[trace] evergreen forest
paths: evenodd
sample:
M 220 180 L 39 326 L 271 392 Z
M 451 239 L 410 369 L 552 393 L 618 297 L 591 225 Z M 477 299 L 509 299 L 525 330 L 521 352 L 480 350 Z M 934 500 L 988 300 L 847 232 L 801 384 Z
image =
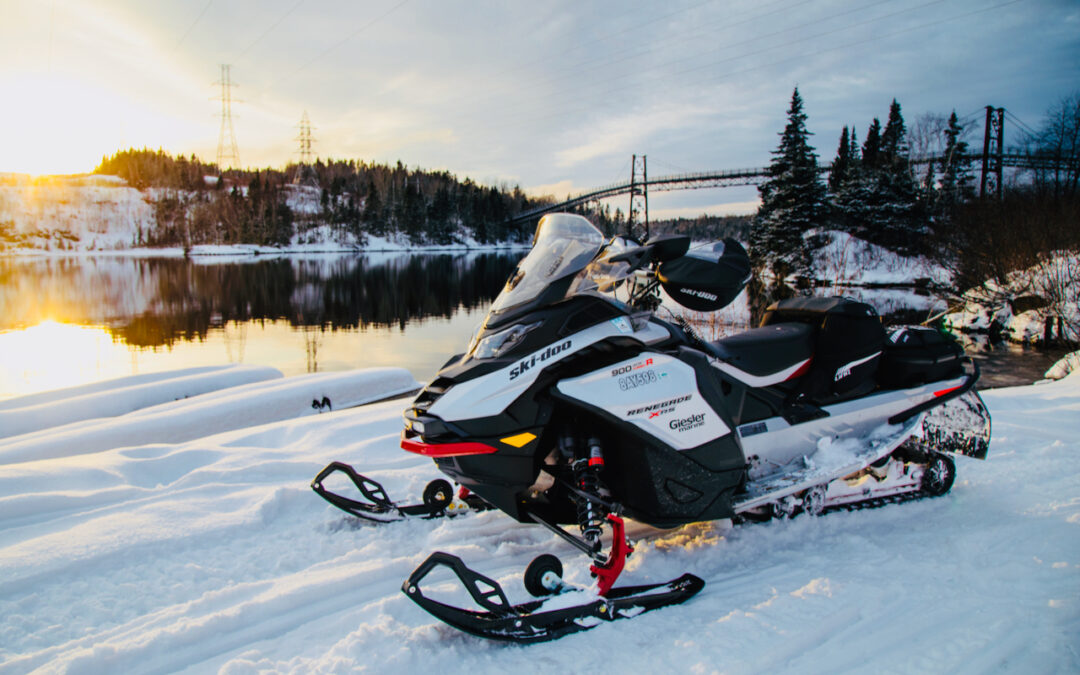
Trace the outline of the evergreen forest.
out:
M 1080 111 L 1080 92 L 1069 95 L 1047 111 L 1039 127 L 1026 130 L 1020 145 L 1007 151 L 1032 159 L 1054 159 L 1051 168 L 1014 169 L 1005 174 L 1002 189 L 981 194 L 965 129 L 954 110 L 949 116 L 924 115 L 909 129 L 898 101 L 891 101 L 884 124 L 876 117 L 867 126 L 860 143 L 856 126 L 843 126 L 831 166 L 824 172 L 811 139 L 803 98 L 795 88 L 787 112 L 787 122 L 769 166 L 767 180 L 758 188 L 762 203 L 751 224 L 748 239 L 756 268 L 780 280 L 794 276 L 809 276 L 815 250 L 823 244 L 822 232 L 836 229 L 904 255 L 925 255 L 942 263 L 957 273 L 954 282 L 960 287 L 971 286 L 1035 264 L 1043 255 L 1055 251 L 1080 251 Z
M 290 164 L 283 170 L 219 170 L 216 165 L 202 162 L 195 157 L 173 156 L 161 150 L 129 149 L 104 158 L 94 173 L 120 176 L 135 188 L 154 192 L 156 228 L 144 234 L 138 244 L 152 246 L 182 246 L 247 243 L 272 246 L 288 244 L 296 233 L 302 241 L 309 230 L 329 227 L 331 236 L 361 244 L 370 236 L 404 236 L 410 244 L 456 244 L 464 234 L 481 243 L 520 242 L 532 234 L 531 225 L 507 224 L 514 215 L 551 202 L 527 197 L 519 187 L 487 187 L 445 172 L 410 169 L 399 162 L 394 166 L 357 161 L 319 160 L 312 164 Z

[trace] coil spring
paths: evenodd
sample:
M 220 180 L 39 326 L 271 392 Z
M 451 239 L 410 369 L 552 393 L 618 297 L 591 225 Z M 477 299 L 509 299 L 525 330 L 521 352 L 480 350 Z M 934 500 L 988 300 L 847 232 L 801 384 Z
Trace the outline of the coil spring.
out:
M 575 460 L 572 465 L 575 480 L 582 491 L 590 495 L 596 495 L 600 493 L 603 487 L 600 478 L 600 472 L 603 467 L 603 459 L 602 450 L 599 443 L 596 439 L 589 439 L 589 457 Z M 583 497 L 577 501 L 577 520 L 583 536 L 587 542 L 596 547 L 600 546 L 600 539 L 602 528 L 606 515 L 602 506 L 590 499 Z

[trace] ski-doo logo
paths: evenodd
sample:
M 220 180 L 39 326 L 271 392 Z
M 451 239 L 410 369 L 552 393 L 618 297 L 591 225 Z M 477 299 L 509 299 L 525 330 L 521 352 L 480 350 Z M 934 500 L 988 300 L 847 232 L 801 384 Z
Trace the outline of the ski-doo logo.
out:
M 718 295 L 701 290 L 682 287 L 678 290 L 685 294 L 697 297 L 714 302 L 718 300 Z
M 704 425 L 705 414 L 693 414 L 688 417 L 671 421 L 668 425 L 670 429 L 680 432 L 684 432 Z
M 614 369 L 611 372 L 611 376 L 614 377 L 649 366 L 653 365 L 653 358 L 647 358 L 647 359 Z
M 568 351 L 571 347 L 572 341 L 568 340 L 563 343 L 550 346 L 543 351 L 533 355 L 529 358 L 522 361 L 510 371 L 509 380 L 513 380 L 537 365 L 554 357 L 563 352 Z
M 669 412 L 678 405 L 691 399 L 693 395 L 686 395 L 677 398 L 629 410 L 626 414 L 627 417 L 649 412 L 659 411 L 660 413 Z

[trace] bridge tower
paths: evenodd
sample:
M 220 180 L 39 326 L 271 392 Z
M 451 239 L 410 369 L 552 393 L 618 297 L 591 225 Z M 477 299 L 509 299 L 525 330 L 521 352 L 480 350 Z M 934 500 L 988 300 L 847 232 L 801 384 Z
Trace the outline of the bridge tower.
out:
M 644 222 L 644 240 L 648 240 L 649 234 L 648 195 L 647 166 L 647 155 L 638 156 L 632 154 L 630 189 L 630 203 L 627 224 L 627 236 L 634 237 L 635 217 L 638 213 L 643 214 Z
M 986 197 L 989 190 L 995 192 L 999 200 L 1003 195 L 1003 176 L 1002 171 L 1003 159 L 1004 116 L 1005 108 L 998 108 L 988 105 L 986 111 L 980 192 L 980 197 Z

